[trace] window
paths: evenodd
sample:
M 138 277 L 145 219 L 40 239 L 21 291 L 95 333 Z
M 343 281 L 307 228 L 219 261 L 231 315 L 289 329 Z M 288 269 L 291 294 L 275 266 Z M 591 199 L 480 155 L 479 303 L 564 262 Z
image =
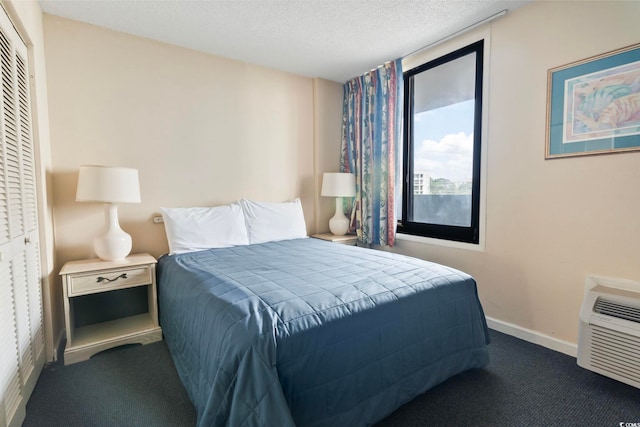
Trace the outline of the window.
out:
M 415 68 L 404 72 L 404 121 L 402 201 L 398 214 L 398 232 L 408 234 L 477 244 L 479 240 L 480 196 L 480 178 L 483 62 L 483 42 L 482 40 Z

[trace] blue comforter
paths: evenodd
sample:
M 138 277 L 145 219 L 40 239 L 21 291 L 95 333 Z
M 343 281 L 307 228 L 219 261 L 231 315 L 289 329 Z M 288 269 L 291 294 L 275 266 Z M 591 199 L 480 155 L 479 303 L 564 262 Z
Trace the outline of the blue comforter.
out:
M 474 280 L 462 272 L 436 264 L 400 255 L 311 239 L 299 239 L 161 257 L 158 266 L 159 308 L 164 335 L 179 374 L 197 410 L 199 426 L 351 426 L 368 425 L 382 419 L 404 403 L 457 373 L 486 365 L 488 361 L 488 331 Z

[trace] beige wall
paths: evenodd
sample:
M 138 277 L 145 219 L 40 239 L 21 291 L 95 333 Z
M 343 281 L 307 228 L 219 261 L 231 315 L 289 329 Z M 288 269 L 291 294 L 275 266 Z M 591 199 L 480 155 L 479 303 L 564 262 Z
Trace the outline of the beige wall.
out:
M 490 68 L 485 74 L 489 79 L 488 138 L 484 147 L 488 156 L 486 203 L 486 249 L 480 252 L 402 241 L 397 242 L 397 251 L 453 266 L 471 273 L 478 281 L 480 298 L 488 316 L 570 343 L 577 343 L 578 315 L 587 274 L 624 278 L 640 281 L 640 192 L 640 152 L 548 160 L 544 160 L 547 69 L 640 42 L 640 28 L 637 23 L 640 12 L 640 2 L 534 2 L 492 23 L 490 30 Z M 459 41 L 453 40 L 437 48 L 446 51 Z
M 149 252 L 156 257 L 168 251 L 163 226 L 151 223 L 152 216 L 159 212 L 159 207 L 214 206 L 246 197 L 264 201 L 282 201 L 298 197 L 302 199 L 308 233 L 316 232 L 316 216 L 321 210 L 316 201 L 317 184 L 316 169 L 327 165 L 313 161 L 315 147 L 334 140 L 341 126 L 333 111 L 341 107 L 341 98 L 334 95 L 340 84 L 312 79 L 201 53 L 45 14 L 44 21 L 52 146 L 55 240 L 58 268 L 66 261 L 93 256 L 92 239 L 105 223 L 102 205 L 74 202 L 78 167 L 83 164 L 102 164 L 138 168 L 140 176 L 142 204 L 119 206 L 120 225 L 133 237 L 133 252 Z
M 316 231 L 322 233 L 329 232 L 329 219 L 335 214 L 335 198 L 320 197 L 323 172 L 339 172 L 341 137 L 343 86 L 334 82 L 315 78 L 314 83 L 315 102 L 314 121 L 315 145 L 314 156 L 316 175 Z
M 200 53 L 56 17 L 45 15 L 45 26 L 54 173 L 56 244 L 61 263 L 71 259 L 92 255 L 91 238 L 103 224 L 103 211 L 100 205 L 78 203 L 74 200 L 78 166 L 82 164 L 120 165 L 137 168 L 140 173 L 142 204 L 119 206 L 121 224 L 133 237 L 135 251 L 147 251 L 157 256 L 167 251 L 163 225 L 153 225 L 150 218 L 162 206 L 208 206 L 226 203 L 245 197 L 268 201 L 279 201 L 302 196 L 308 225 L 313 227 L 313 83 L 310 79 Z
M 43 27 L 41 9 L 36 1 L 1 1 L 16 28 L 28 47 L 30 80 L 30 90 L 33 121 L 33 139 L 34 137 L 37 183 L 37 195 L 39 207 L 40 247 L 42 286 L 42 297 L 46 354 L 48 361 L 54 358 L 54 347 L 60 338 L 61 322 L 56 316 L 57 308 L 61 303 L 61 295 L 56 285 L 57 273 L 54 263 L 54 247 L 52 217 L 52 191 L 49 178 L 51 174 L 51 151 L 49 135 L 49 126 Z

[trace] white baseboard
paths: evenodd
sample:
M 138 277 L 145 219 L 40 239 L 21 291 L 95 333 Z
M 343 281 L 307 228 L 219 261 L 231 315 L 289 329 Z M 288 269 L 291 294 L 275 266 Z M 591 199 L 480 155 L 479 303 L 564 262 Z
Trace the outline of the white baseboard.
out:
M 488 317 L 486 317 L 488 327 L 495 330 L 515 337 L 565 354 L 573 357 L 577 357 L 577 344 L 572 343 L 565 341 L 516 325 Z

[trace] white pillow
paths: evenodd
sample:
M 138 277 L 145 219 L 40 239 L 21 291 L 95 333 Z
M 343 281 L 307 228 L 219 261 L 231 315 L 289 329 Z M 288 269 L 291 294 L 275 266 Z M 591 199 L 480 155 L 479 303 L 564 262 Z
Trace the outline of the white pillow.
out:
M 214 207 L 174 208 L 161 208 L 169 247 L 171 254 L 176 254 L 214 248 L 222 248 L 249 244 L 248 236 L 242 208 L 237 204 Z
M 244 212 L 250 244 L 293 239 L 307 237 L 306 226 L 302 207 L 299 199 L 290 202 L 278 203 L 259 202 L 243 199 L 239 202 Z

